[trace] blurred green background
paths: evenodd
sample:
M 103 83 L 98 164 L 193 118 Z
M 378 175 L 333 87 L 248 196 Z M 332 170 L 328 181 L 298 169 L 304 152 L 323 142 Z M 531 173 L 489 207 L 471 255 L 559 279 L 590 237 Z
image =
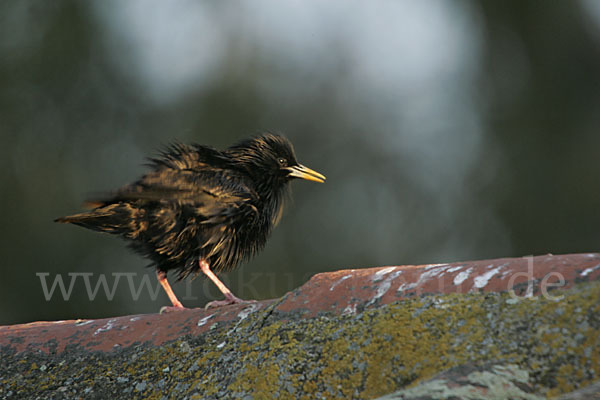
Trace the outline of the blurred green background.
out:
M 332 0 L 162 1 L 158 0 L 50 1 L 13 0 L 0 2 L 0 105 L 1 235 L 0 324 L 45 320 L 100 317 L 156 311 L 168 301 L 162 291 L 154 302 L 146 291 L 135 302 L 125 279 L 118 284 L 112 301 L 102 291 L 90 301 L 83 280 L 75 281 L 68 302 L 57 292 L 46 302 L 38 273 L 46 273 L 49 286 L 59 273 L 69 285 L 69 273 L 90 273 L 93 286 L 102 273 L 114 285 L 114 273 L 136 273 L 136 286 L 145 273 L 156 284 L 145 260 L 129 252 L 121 240 L 73 226 L 53 224 L 53 218 L 79 211 L 81 202 L 92 194 L 116 188 L 142 175 L 144 158 L 174 139 L 222 147 L 265 130 L 284 133 L 294 142 L 299 161 L 327 175 L 327 184 L 293 182 L 293 201 L 264 251 L 250 263 L 223 278 L 241 298 L 279 297 L 319 272 L 373 266 L 444 262 L 534 254 L 596 251 L 600 242 L 600 1 L 569 2 L 499 1 L 366 1 Z M 187 306 L 194 307 L 221 296 L 210 284 L 199 278 L 191 284 L 177 283 L 174 288 Z

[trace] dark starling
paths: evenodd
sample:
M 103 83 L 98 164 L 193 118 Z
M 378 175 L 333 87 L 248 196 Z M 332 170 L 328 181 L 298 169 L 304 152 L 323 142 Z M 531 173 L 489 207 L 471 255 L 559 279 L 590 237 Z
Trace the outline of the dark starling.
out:
M 175 309 L 183 309 L 181 302 L 177 299 L 167 280 L 167 271 L 177 271 L 179 279 L 203 273 L 212 280 L 225 296 L 225 300 L 210 302 L 207 307 L 247 302 L 238 298 L 217 278 L 216 273 L 229 271 L 264 247 L 268 236 L 280 218 L 289 180 L 297 178 L 324 183 L 324 176 L 298 163 L 291 143 L 283 136 L 267 134 L 243 141 L 223 151 L 197 144 L 190 145 L 176 144 L 170 146 L 148 164 L 151 170 L 140 179 L 103 198 L 87 202 L 93 209 L 87 212 L 56 219 L 56 222 L 76 224 L 92 230 L 118 235 L 128 241 L 128 246 L 138 253 L 150 259 L 157 272 L 157 276 Z

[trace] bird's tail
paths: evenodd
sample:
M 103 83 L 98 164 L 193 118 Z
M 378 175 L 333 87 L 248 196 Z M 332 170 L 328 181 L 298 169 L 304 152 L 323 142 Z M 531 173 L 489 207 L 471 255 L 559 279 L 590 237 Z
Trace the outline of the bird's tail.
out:
M 132 226 L 129 224 L 136 216 L 140 210 L 134 208 L 127 204 L 117 203 L 99 207 L 88 212 L 76 214 L 55 219 L 54 221 L 60 223 L 69 223 L 77 225 L 96 231 L 114 234 L 130 234 Z

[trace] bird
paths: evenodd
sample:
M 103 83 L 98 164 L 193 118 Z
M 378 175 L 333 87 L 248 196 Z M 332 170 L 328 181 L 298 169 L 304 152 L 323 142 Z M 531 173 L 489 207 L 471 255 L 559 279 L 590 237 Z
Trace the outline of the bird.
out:
M 264 133 L 241 141 L 224 150 L 218 150 L 210 146 L 175 142 L 163 148 L 157 156 L 148 158 L 148 171 L 137 181 L 84 203 L 88 211 L 55 219 L 55 222 L 73 224 L 95 231 L 115 235 L 124 239 L 132 250 L 150 260 L 159 281 L 173 306 L 163 307 L 163 311 L 173 311 L 186 309 L 174 294 L 166 275 L 171 271 L 178 273 L 178 280 L 203 275 L 211 280 L 225 296 L 224 300 L 215 300 L 208 303 L 205 308 L 256 302 L 237 298 L 216 275 L 233 270 L 238 264 L 249 259 L 265 246 L 268 237 L 281 218 L 284 204 L 289 192 L 289 181 L 300 179 L 322 183 L 326 180 L 325 176 L 297 162 L 292 142 L 280 134 Z

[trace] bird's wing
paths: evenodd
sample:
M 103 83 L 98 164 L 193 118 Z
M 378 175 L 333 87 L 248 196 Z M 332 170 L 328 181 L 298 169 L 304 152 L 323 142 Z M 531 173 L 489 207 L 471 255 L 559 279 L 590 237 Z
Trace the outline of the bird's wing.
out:
M 150 160 L 151 171 L 134 183 L 123 187 L 104 199 L 88 201 L 89 206 L 98 207 L 117 202 L 145 201 L 150 202 L 174 203 L 200 217 L 204 223 L 222 223 L 227 219 L 237 216 L 250 217 L 257 211 L 253 204 L 256 199 L 256 193 L 245 184 L 243 178 L 237 173 L 227 168 L 229 161 L 218 151 L 208 147 L 177 144 L 162 152 L 161 157 Z

